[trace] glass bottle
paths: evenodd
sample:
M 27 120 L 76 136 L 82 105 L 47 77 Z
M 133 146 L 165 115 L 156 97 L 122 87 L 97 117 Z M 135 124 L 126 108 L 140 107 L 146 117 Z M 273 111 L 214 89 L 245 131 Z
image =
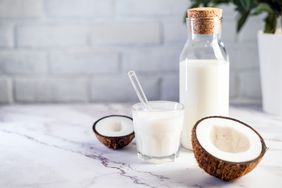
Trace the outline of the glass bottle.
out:
M 180 75 L 179 79 L 180 89 L 180 101 L 184 106 L 184 124 L 181 141 L 183 146 L 188 149 L 192 149 L 191 137 L 192 129 L 197 121 L 207 116 L 228 116 L 229 110 L 229 59 L 221 39 L 221 31 L 222 9 L 206 7 L 208 8 L 195 8 L 187 10 L 188 18 L 187 17 L 188 39 L 180 56 Z

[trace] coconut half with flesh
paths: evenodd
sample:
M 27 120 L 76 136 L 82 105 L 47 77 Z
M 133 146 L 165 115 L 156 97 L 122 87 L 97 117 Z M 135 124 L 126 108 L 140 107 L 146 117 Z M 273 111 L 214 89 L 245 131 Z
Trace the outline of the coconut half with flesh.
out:
M 132 141 L 134 137 L 133 124 L 132 118 L 127 116 L 119 115 L 111 115 L 99 119 L 95 122 L 93 126 L 93 130 L 98 140 L 102 143 L 109 148 L 114 149 L 120 149 L 126 146 Z
M 201 119 L 197 122 L 192 131 L 192 144 L 195 157 L 200 167 L 206 171 L 209 174 L 225 181 L 230 181 L 240 177 L 246 174 L 255 168 L 266 152 L 266 146 L 264 141 L 257 131 L 245 123 L 233 118 L 217 116 L 212 116 Z

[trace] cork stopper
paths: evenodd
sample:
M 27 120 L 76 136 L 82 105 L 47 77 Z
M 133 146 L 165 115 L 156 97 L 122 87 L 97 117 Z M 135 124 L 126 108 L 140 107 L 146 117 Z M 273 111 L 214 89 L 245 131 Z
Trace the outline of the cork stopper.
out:
M 201 8 L 196 8 L 188 9 L 187 12 L 188 17 L 191 21 L 190 24 L 191 31 L 196 34 L 215 34 L 219 32 L 220 32 L 221 24 L 222 13 L 222 9 L 209 7 L 199 7 Z
M 195 19 L 199 18 L 203 18 L 216 17 L 221 18 L 222 16 L 222 9 L 209 7 L 198 7 L 200 8 L 195 8 L 189 9 L 187 10 L 187 14 L 189 18 L 195 18 Z

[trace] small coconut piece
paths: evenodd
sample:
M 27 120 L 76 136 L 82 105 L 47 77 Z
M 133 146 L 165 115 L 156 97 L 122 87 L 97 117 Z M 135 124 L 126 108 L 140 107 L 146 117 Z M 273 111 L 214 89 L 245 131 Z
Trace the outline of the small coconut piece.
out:
M 192 131 L 192 144 L 195 157 L 200 167 L 209 174 L 225 181 L 232 181 L 246 174 L 255 168 L 266 152 L 266 146 L 264 141 L 257 131 L 245 123 L 233 118 L 218 116 L 211 116 L 199 120 L 195 125 Z
M 133 124 L 132 118 L 127 116 L 119 115 L 111 115 L 109 116 L 103 117 L 99 119 L 95 122 L 93 126 L 93 130 L 98 140 L 103 144 L 109 148 L 116 150 L 116 149 L 120 149 L 126 146 L 132 141 L 134 137 Z

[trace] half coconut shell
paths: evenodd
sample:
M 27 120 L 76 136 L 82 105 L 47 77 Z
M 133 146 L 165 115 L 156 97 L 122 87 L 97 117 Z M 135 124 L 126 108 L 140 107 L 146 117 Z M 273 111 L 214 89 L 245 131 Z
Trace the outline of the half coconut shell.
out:
M 128 120 L 132 121 L 132 118 L 127 116 L 121 115 L 108 115 L 110 116 L 106 116 L 99 119 L 95 122 L 92 128 L 98 140 L 108 148 L 116 150 L 116 149 L 120 149 L 126 146 L 132 141 L 135 136 L 135 135 L 133 131 L 129 134 L 118 136 L 111 136 L 103 135 L 97 131 L 96 127 L 98 124 L 98 123 L 107 118 L 111 118 L 116 117 L 130 119 Z
M 209 174 L 218 178 L 225 181 L 231 181 L 236 179 L 246 174 L 254 169 L 261 160 L 265 153 L 267 148 L 263 139 L 256 130 L 255 131 L 252 127 L 245 123 L 233 118 L 218 116 L 209 116 L 211 117 L 206 117 L 198 121 L 195 125 L 192 131 L 192 143 L 194 155 L 198 163 L 199 167 Z M 211 118 L 221 118 L 230 120 L 238 122 L 238 123 L 247 127 L 256 133 L 259 137 L 261 144 L 262 148 L 261 149 L 261 153 L 255 159 L 247 161 L 241 162 L 237 162 L 227 161 L 223 159 L 219 159 L 207 151 L 200 143 L 196 135 L 196 131 L 198 126 L 201 122 Z

